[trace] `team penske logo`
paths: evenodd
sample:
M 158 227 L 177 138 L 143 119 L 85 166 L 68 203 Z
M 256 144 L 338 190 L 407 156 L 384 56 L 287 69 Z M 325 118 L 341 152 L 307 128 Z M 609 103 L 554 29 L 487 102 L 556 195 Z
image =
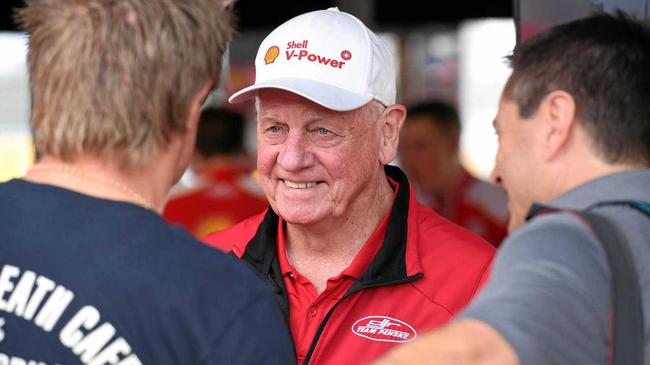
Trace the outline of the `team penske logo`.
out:
M 341 59 L 336 59 L 333 57 L 328 57 L 318 53 L 318 51 L 309 50 L 309 40 L 302 40 L 298 41 L 291 41 L 286 44 L 285 56 L 287 61 L 310 62 L 338 69 L 342 69 L 346 63 L 345 61 L 350 60 L 352 56 L 351 52 L 347 50 L 342 51 L 340 55 Z M 267 56 L 271 50 L 270 48 L 267 52 Z M 267 58 L 265 56 L 265 62 Z M 270 62 L 265 63 L 269 64 Z
M 402 321 L 390 317 L 382 316 L 369 316 L 358 320 L 352 325 L 352 331 L 355 335 L 375 341 L 403 343 L 412 341 L 417 335 L 417 334 L 413 327 Z

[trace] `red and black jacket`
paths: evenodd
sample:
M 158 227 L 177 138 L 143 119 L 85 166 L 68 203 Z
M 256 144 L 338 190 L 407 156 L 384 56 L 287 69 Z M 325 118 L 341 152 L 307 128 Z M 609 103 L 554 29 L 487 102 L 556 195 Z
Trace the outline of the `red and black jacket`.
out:
M 367 269 L 325 316 L 313 340 L 303 364 L 319 364 L 368 363 L 398 343 L 411 341 L 420 333 L 443 324 L 464 307 L 485 280 L 495 250 L 488 243 L 469 231 L 441 217 L 431 209 L 416 202 L 414 193 L 402 171 L 397 167 L 385 166 L 386 175 L 399 185 L 391 212 L 382 246 Z M 227 230 L 215 233 L 205 238 L 207 243 L 234 254 L 254 268 L 273 290 L 277 302 L 287 319 L 290 310 L 287 292 L 277 256 L 277 242 L 278 216 L 270 209 L 265 213 L 251 218 Z

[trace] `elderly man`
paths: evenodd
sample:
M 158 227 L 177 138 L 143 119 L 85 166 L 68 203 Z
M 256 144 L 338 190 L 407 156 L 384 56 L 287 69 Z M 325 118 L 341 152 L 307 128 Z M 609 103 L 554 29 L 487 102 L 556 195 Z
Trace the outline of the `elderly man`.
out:
M 650 358 L 647 330 L 650 324 L 650 170 L 650 27 L 621 15 L 598 14 L 559 26 L 517 48 L 511 58 L 513 72 L 504 90 L 494 126 L 500 137 L 494 179 L 505 188 L 510 198 L 510 231 L 517 231 L 505 241 L 495 263 L 489 282 L 459 319 L 440 331 L 435 331 L 392 353 L 378 364 L 609 364 L 612 351 L 615 364 L 647 364 Z M 589 212 L 610 222 L 610 230 L 619 230 L 624 241 L 613 254 L 614 262 L 627 251 L 631 263 L 627 266 L 640 279 L 635 283 L 631 276 L 623 281 L 630 288 L 612 290 L 612 271 L 618 265 L 608 265 L 607 239 L 598 239 L 585 223 L 569 212 L 539 215 L 524 225 L 526 216 L 534 216 L 539 209 L 530 210 L 533 202 L 545 203 L 554 209 Z M 628 314 L 611 305 L 620 296 L 640 291 L 641 300 L 624 304 L 640 307 L 628 322 L 625 318 Z M 638 334 L 627 325 L 639 325 Z M 593 225 L 596 232 L 605 226 Z
M 256 83 L 231 96 L 233 102 L 255 98 L 257 110 L 257 130 L 258 168 L 262 184 L 272 209 L 231 228 L 207 237 L 208 242 L 234 254 L 251 265 L 275 291 L 277 301 L 289 321 L 299 364 L 365 364 L 396 344 L 411 341 L 422 331 L 443 324 L 468 303 L 479 287 L 493 256 L 493 248 L 478 236 L 442 218 L 430 209 L 418 204 L 407 179 L 399 169 L 388 165 L 396 156 L 400 128 L 405 117 L 405 108 L 395 103 L 395 69 L 392 55 L 386 45 L 356 18 L 335 8 L 300 15 L 279 26 L 261 44 L 256 59 Z
M 200 243 L 183 230 L 167 225 L 159 215 L 168 191 L 183 172 L 192 155 L 201 105 L 219 77 L 222 55 L 233 30 L 228 3 L 213 0 L 177 1 L 139 0 L 110 1 L 36 0 L 20 12 L 20 19 L 30 34 L 28 59 L 33 99 L 31 121 L 36 148 L 43 157 L 24 177 L 0 185 L 0 231 L 2 235 L 0 271 L 0 364 L 223 364 L 290 364 L 294 362 L 289 333 L 267 287 L 241 263 Z

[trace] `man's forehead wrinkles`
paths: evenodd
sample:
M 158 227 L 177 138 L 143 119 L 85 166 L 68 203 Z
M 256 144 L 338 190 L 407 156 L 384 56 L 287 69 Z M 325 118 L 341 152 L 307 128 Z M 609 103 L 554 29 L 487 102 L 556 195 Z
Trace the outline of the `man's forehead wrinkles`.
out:
M 281 121 L 285 121 L 289 119 L 295 119 L 309 123 L 321 121 L 337 121 L 345 124 L 349 124 L 352 127 L 365 117 L 357 112 L 340 113 L 338 112 L 331 112 L 327 110 L 319 110 L 314 108 L 295 106 L 289 107 L 283 105 L 281 110 L 269 105 L 261 107 L 258 113 L 258 117 L 261 119 L 273 119 Z

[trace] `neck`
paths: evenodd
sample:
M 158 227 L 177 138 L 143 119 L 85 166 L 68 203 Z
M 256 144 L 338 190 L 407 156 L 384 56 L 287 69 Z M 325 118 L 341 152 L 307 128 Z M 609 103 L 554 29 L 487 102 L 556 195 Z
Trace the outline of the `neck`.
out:
M 352 214 L 315 225 L 305 226 L 286 224 L 287 256 L 291 264 L 304 276 L 310 280 L 319 293 L 324 290 L 328 279 L 337 275 L 350 265 L 361 249 L 380 223 L 382 219 L 391 207 L 394 199 L 394 193 L 382 172 L 383 177 L 378 182 L 378 188 L 374 189 L 375 193 L 365 198 L 360 197 L 356 200 L 356 205 L 364 208 L 359 210 L 359 214 Z
M 568 170 L 566 168 L 556 172 L 553 186 L 549 191 L 549 195 L 541 198 L 540 201 L 545 202 L 549 201 L 573 189 L 590 181 L 612 174 L 639 168 L 643 166 L 631 164 L 609 164 L 594 156 L 589 156 L 572 165 L 571 174 L 564 173 Z
M 590 181 L 612 174 L 643 167 L 641 163 L 637 164 L 629 163 L 610 163 L 604 160 L 596 150 L 590 138 L 582 128 L 576 128 L 576 131 L 563 149 L 555 154 L 545 165 L 548 165 L 546 172 L 541 172 L 537 174 L 540 178 L 540 183 L 550 187 L 546 191 L 547 195 L 536 197 L 539 202 L 546 202 L 555 198 L 564 193 Z M 543 180 L 544 176 L 549 176 L 550 179 Z
M 160 213 L 164 204 L 166 192 L 157 186 L 154 176 L 139 170 L 132 172 L 125 171 L 114 163 L 89 157 L 79 158 L 72 162 L 67 162 L 52 156 L 45 156 L 33 166 L 24 177 L 25 180 L 58 186 L 87 195 L 105 199 L 129 202 Z

